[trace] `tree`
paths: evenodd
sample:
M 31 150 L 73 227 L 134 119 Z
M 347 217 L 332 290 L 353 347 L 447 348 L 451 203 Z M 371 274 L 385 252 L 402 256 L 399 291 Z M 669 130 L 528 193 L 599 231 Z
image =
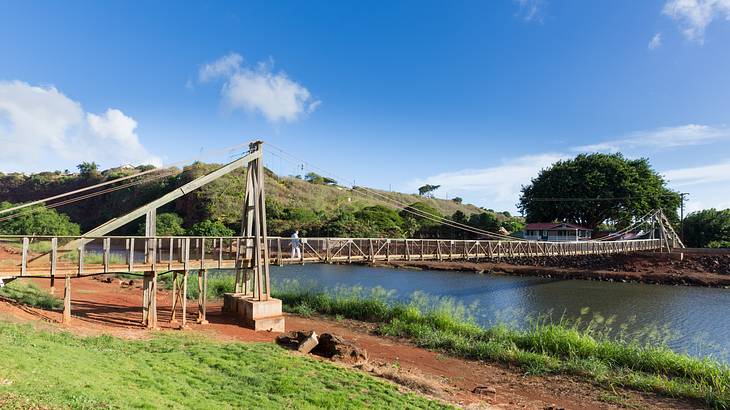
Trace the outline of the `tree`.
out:
M 438 210 L 423 202 L 416 202 L 409 205 L 398 213 L 403 220 L 403 229 L 407 237 L 411 237 L 419 236 L 420 238 L 433 236 L 437 233 L 441 223 L 437 220 L 442 216 Z
M 78 165 L 77 166 L 80 173 L 81 177 L 86 178 L 98 177 L 100 174 L 98 169 L 98 165 L 94 162 L 87 162 L 85 161 Z
M 468 224 L 475 228 L 492 232 L 497 232 L 500 226 L 498 221 L 494 213 L 488 212 L 484 212 L 479 214 L 473 214 L 470 216 Z
M 8 235 L 34 235 L 57 236 L 76 236 L 80 235 L 80 228 L 78 224 L 71 222 L 68 216 L 58 212 L 54 209 L 50 209 L 43 207 L 32 207 L 20 210 L 15 218 L 0 222 L 0 233 Z M 1 202 L 0 209 L 7 209 L 13 205 L 8 202 Z
M 419 194 L 420 196 L 424 196 L 433 197 L 433 196 L 432 192 L 440 188 L 440 185 L 433 185 L 427 184 L 418 188 Z
M 596 154 L 580 154 L 576 158 L 555 163 L 550 168 L 542 170 L 530 185 L 524 186 L 518 207 L 526 216 L 527 222 L 541 222 L 560 221 L 576 223 L 595 230 L 602 222 L 609 220 L 616 221 L 618 227 L 629 225 L 633 219 L 642 216 L 655 209 L 661 208 L 673 223 L 678 221 L 677 210 L 681 199 L 678 193 L 667 188 L 665 180 L 651 167 L 647 159 L 628 160 L 621 153 L 611 154 Z
M 369 233 L 376 237 L 403 237 L 403 231 L 401 227 L 403 224 L 403 218 L 394 210 L 381 205 L 366 207 L 357 212 L 355 215 L 368 229 Z
M 463 201 L 464 200 L 460 197 L 455 197 L 451 199 L 453 200 L 452 201 L 456 203 L 461 204 Z
M 325 177 L 313 172 L 310 172 L 305 175 L 304 179 L 308 182 L 315 184 L 324 185 L 334 185 L 338 182 L 336 180 L 326 177 Z
M 186 232 L 182 225 L 183 223 L 183 219 L 175 213 L 162 213 L 156 215 L 156 232 L 157 236 L 180 236 L 185 235 Z M 140 226 L 138 232 L 139 235 L 145 235 L 145 223 L 143 222 Z
M 725 247 L 722 242 L 730 242 L 730 209 L 721 210 L 717 210 L 713 208 L 691 213 L 685 218 L 684 225 L 684 241 L 687 246 L 694 247 Z
M 188 231 L 188 235 L 193 236 L 220 237 L 229 237 L 234 235 L 234 231 L 226 226 L 219 220 L 214 220 L 207 219 L 193 225 Z

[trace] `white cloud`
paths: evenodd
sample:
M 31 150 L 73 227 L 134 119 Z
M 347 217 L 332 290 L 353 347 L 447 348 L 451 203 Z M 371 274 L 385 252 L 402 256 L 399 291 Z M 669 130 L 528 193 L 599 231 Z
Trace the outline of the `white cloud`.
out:
M 703 44 L 706 27 L 716 18 L 724 18 L 730 21 L 730 0 L 668 0 L 664 5 L 662 13 L 680 22 L 683 32 L 686 38 Z
M 648 47 L 650 50 L 654 50 L 658 48 L 662 45 L 662 34 L 660 33 L 656 33 L 649 42 Z
M 543 11 L 546 5 L 546 0 L 514 0 L 519 5 L 519 9 L 517 13 L 517 16 L 528 22 L 536 21 L 541 23 L 543 20 Z
M 236 53 L 231 53 L 211 63 L 208 63 L 202 66 L 199 72 L 199 80 L 202 82 L 206 82 L 218 77 L 230 77 L 241 69 L 243 62 L 242 56 Z
M 224 102 L 229 109 L 241 109 L 248 112 L 260 113 L 271 123 L 295 121 L 303 116 L 312 112 L 322 103 L 313 99 L 310 92 L 303 86 L 292 80 L 283 72 L 273 73 L 273 62 L 259 63 L 256 68 L 245 67 L 243 57 L 235 53 L 231 53 L 213 62 L 203 65 L 199 72 L 199 81 L 208 82 L 214 79 L 223 79 L 224 83 L 221 92 Z
M 448 192 L 450 196 L 460 195 L 469 201 L 496 209 L 504 209 L 513 210 L 522 186 L 531 183 L 532 178 L 536 177 L 540 170 L 548 167 L 559 160 L 569 158 L 562 154 L 547 153 L 543 154 L 524 156 L 505 161 L 500 165 L 479 169 L 469 169 L 445 173 L 411 181 L 408 185 L 409 189 L 415 190 L 420 186 L 427 184 L 441 185 L 440 192 Z
M 730 182 L 730 160 L 722 163 L 692 167 L 664 171 L 663 174 L 669 181 L 672 186 L 679 187 L 704 184 L 715 184 L 723 182 Z
M 136 132 L 137 122 L 117 109 L 109 109 L 103 114 L 86 113 L 80 104 L 66 96 L 54 87 L 33 86 L 21 81 L 0 81 L 0 125 L 0 143 L 4 146 L 0 153 L 0 170 L 5 171 L 37 171 L 53 169 L 72 168 L 82 161 L 95 161 L 103 167 L 111 167 L 128 163 L 161 165 L 160 158 L 150 153 L 140 142 Z
M 717 127 L 695 124 L 688 124 L 674 127 L 663 127 L 652 130 L 639 131 L 633 132 L 622 138 L 582 146 L 574 147 L 572 151 L 581 152 L 612 152 L 636 148 L 652 148 L 656 149 L 708 144 L 723 140 L 730 139 L 730 127 Z

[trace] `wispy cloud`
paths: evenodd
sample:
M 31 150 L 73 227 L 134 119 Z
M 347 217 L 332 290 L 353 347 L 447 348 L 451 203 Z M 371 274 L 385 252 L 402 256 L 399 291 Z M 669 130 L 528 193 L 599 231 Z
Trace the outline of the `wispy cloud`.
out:
M 321 101 L 313 99 L 309 90 L 300 84 L 292 80 L 283 72 L 273 72 L 273 61 L 259 63 L 256 67 L 245 66 L 243 57 L 236 53 L 231 53 L 213 62 L 205 64 L 200 68 L 198 77 L 200 82 L 205 83 L 218 79 L 222 79 L 224 83 L 221 92 L 224 102 L 229 109 L 239 109 L 249 112 L 262 114 L 270 123 L 285 122 L 292 122 L 313 111 L 320 105 Z
M 537 22 L 543 22 L 543 18 L 544 10 L 547 4 L 546 0 L 515 0 L 519 7 L 519 8 L 516 14 L 517 16 L 525 21 L 530 22 L 536 21 Z
M 35 86 L 19 81 L 0 81 L 0 146 L 0 169 L 4 171 L 35 171 L 70 168 L 84 161 L 94 161 L 106 167 L 116 166 L 128 163 L 161 165 L 161 159 L 151 153 L 142 145 L 136 132 L 137 122 L 118 109 L 110 108 L 100 114 L 85 112 L 80 103 L 71 99 L 52 86 Z
M 658 149 L 707 144 L 723 140 L 730 139 L 730 128 L 695 124 L 689 124 L 681 126 L 666 127 L 650 130 L 632 132 L 625 137 L 582 146 L 574 147 L 573 152 L 614 152 L 628 149 L 643 148 Z
M 705 31 L 708 25 L 714 20 L 718 18 L 723 18 L 730 21 L 730 0 L 668 0 L 664 5 L 662 13 L 679 22 L 683 33 L 687 39 L 703 44 L 704 40 Z
M 544 154 L 524 156 L 504 161 L 501 165 L 478 169 L 467 169 L 453 172 L 443 173 L 411 181 L 407 186 L 414 191 L 417 187 L 427 184 L 441 185 L 440 191 L 463 196 L 478 203 L 493 206 L 500 203 L 504 206 L 512 208 L 518 197 L 522 186 L 530 183 L 532 178 L 536 177 L 539 171 L 562 159 L 567 159 L 566 155 L 553 153 L 544 153 Z
M 730 182 L 730 159 L 729 161 L 708 165 L 670 170 L 663 172 L 664 176 L 669 180 L 672 186 L 678 187 L 703 184 L 726 182 Z
M 654 50 L 658 48 L 662 45 L 662 34 L 660 33 L 656 33 L 649 42 L 648 47 L 650 50 Z

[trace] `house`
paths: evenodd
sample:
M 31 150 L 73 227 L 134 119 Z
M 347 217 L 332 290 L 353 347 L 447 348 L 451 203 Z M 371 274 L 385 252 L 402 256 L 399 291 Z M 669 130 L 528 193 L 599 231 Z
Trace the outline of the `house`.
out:
M 567 223 L 554 222 L 552 223 L 529 223 L 525 226 L 524 233 L 524 238 L 528 240 L 543 241 L 570 241 L 587 240 L 591 238 L 591 230 L 587 228 L 578 225 Z

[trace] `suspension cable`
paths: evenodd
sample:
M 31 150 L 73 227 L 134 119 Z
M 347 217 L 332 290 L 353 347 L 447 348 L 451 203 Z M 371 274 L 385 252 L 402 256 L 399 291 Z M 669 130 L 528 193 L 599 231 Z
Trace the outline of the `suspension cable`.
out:
M 413 208 L 408 204 L 399 201 L 386 195 L 368 188 L 355 186 L 353 184 L 352 190 L 363 195 L 366 193 L 377 196 L 403 210 L 420 217 L 458 229 L 494 238 L 518 241 L 526 241 L 521 238 L 517 238 L 484 230 L 457 222 L 440 215 L 437 215 Z M 331 176 L 342 181 L 347 180 L 333 173 L 316 166 L 291 154 L 272 144 L 267 145 L 292 158 L 285 158 L 270 150 L 268 152 L 282 159 L 295 163 L 294 160 L 307 164 L 311 168 L 318 170 L 323 173 Z

